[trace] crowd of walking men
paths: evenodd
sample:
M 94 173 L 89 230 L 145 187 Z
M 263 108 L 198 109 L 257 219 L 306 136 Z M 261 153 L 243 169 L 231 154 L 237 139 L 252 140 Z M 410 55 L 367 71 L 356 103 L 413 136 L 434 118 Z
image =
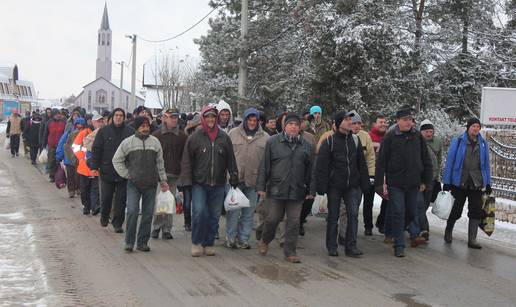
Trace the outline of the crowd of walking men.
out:
M 165 109 L 156 119 L 145 107 L 137 107 L 131 115 L 119 108 L 100 114 L 86 114 L 83 108 L 75 108 L 70 115 L 66 110 L 46 109 L 44 113 L 34 112 L 21 118 L 15 109 L 9 119 L 6 134 L 10 137 L 12 158 L 17 157 L 21 137 L 33 164 L 37 163 L 38 153 L 45 149 L 49 152 L 46 168 L 51 182 L 62 163 L 66 168 L 68 193 L 70 198 L 80 195 L 84 215 L 100 215 L 100 225 L 105 228 L 111 223 L 116 233 L 125 233 L 125 251 L 150 251 L 149 238 L 172 239 L 173 214 L 155 214 L 156 191 L 171 191 L 183 197 L 185 231 L 191 231 L 191 256 L 215 256 L 214 242 L 219 237 L 219 224 L 225 197 L 231 187 L 240 189 L 250 201 L 250 207 L 226 212 L 225 246 L 229 248 L 251 249 L 251 233 L 256 229 L 257 250 L 265 256 L 281 222 L 282 247 L 287 261 L 294 263 L 301 262 L 296 252 L 298 236 L 305 236 L 304 227 L 316 195 L 327 195 L 328 209 L 326 233 L 326 246 L 329 256 L 338 256 L 338 245 L 343 246 L 346 256 L 358 258 L 364 253 L 357 246 L 359 208 L 363 197 L 364 235 L 373 235 L 373 202 L 376 193 L 382 197 L 381 209 L 375 225 L 380 233 L 385 235 L 384 243 L 393 244 L 395 257 L 405 256 L 405 230 L 409 233 L 411 247 L 426 244 L 430 237 L 427 210 L 441 189 L 452 192 L 455 198 L 452 212 L 447 222 L 444 240 L 451 244 L 454 224 L 461 217 L 466 198 L 468 202 L 468 247 L 481 249 L 476 239 L 479 222 L 486 215 L 481 207 L 481 193 L 491 193 L 488 144 L 480 135 L 481 125 L 477 118 L 468 119 L 465 132 L 451 141 L 442 177 L 441 172 L 443 144 L 429 119 L 416 124 L 414 109 L 405 106 L 396 112 L 396 122 L 389 127 L 385 116 L 377 115 L 369 133 L 363 130 L 362 119 L 356 111 L 340 112 L 333 115 L 331 124 L 324 120 L 322 107 L 312 106 L 302 117 L 295 113 L 283 112 L 268 116 L 254 108 L 246 109 L 240 123 L 235 122 L 230 106 L 222 100 L 218 104 L 205 106 L 200 113 L 182 114 L 175 108 Z M 255 212 L 258 216 L 258 225 L 254 221 Z

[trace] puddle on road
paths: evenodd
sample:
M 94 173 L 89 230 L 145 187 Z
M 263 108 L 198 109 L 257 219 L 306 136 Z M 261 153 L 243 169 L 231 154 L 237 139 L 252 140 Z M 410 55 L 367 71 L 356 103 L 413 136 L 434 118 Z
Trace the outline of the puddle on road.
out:
M 398 293 L 393 295 L 394 300 L 406 304 L 407 307 L 431 307 L 431 305 L 420 303 L 415 301 L 414 298 L 417 295 L 412 294 L 402 293 Z
M 271 265 L 263 265 L 261 266 L 253 266 L 249 267 L 249 270 L 261 278 L 276 282 L 280 282 L 285 283 L 291 285 L 295 287 L 299 287 L 302 282 L 306 281 L 307 274 L 303 271 L 297 271 Z
M 47 306 L 48 302 L 49 292 L 44 265 L 36 255 L 36 249 L 33 239 L 33 233 L 32 226 L 26 223 L 24 215 L 20 212 L 0 214 L 0 306 Z

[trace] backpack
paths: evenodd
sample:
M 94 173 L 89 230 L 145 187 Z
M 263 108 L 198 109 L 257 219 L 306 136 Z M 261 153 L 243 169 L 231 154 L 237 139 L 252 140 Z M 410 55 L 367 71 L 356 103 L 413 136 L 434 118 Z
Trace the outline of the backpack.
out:
M 73 151 L 72 146 L 76 137 L 80 131 L 74 131 L 69 133 L 67 140 L 63 146 L 64 155 L 65 155 L 71 166 L 77 167 L 78 165 L 78 160 Z

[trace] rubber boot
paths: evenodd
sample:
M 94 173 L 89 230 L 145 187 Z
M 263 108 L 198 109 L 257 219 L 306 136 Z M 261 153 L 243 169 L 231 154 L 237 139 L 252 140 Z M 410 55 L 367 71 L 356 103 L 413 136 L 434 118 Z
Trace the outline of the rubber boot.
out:
M 474 249 L 479 249 L 483 248 L 477 243 L 477 237 L 479 225 L 481 221 L 482 220 L 474 219 L 469 219 L 468 232 L 468 247 Z
M 448 219 L 446 228 L 445 230 L 444 241 L 447 243 L 451 244 L 453 239 L 452 236 L 452 234 L 455 222 L 457 222 L 454 220 L 449 220 Z

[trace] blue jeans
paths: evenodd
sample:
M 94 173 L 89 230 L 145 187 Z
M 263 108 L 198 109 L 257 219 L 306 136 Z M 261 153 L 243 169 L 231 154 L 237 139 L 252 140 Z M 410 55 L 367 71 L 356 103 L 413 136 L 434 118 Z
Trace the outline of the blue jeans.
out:
M 258 197 L 257 193 L 254 188 L 248 187 L 243 183 L 239 184 L 239 188 L 246 196 L 249 200 L 250 204 L 250 207 L 229 211 L 226 214 L 226 235 L 228 240 L 234 241 L 238 234 L 238 240 L 241 242 L 245 242 L 249 241 L 251 234 L 253 226 L 254 218 L 253 220 Z
M 138 246 L 147 244 L 150 238 L 151 226 L 154 212 L 156 193 L 157 187 L 142 190 L 137 187 L 130 181 L 127 182 L 126 223 L 126 233 L 125 240 L 126 244 L 134 245 L 135 241 L 137 224 L 138 224 L 138 216 L 140 212 L 139 203 L 142 198 L 141 218 L 138 233 L 137 244 Z
M 330 188 L 327 194 L 328 200 L 328 212 L 326 234 L 326 246 L 328 250 L 336 250 L 338 246 L 337 244 L 338 226 L 341 198 L 343 200 L 346 207 L 347 215 L 346 236 L 345 234 L 346 242 L 345 250 L 348 251 L 356 247 L 357 234 L 358 230 L 358 216 L 362 193 L 359 187 L 353 187 L 344 191 L 338 189 Z
M 418 196 L 420 193 L 418 187 L 406 188 L 408 189 L 388 186 L 389 199 L 386 217 L 389 222 L 391 223 L 392 235 L 394 239 L 394 247 L 405 247 L 405 239 L 404 235 L 406 215 L 406 210 L 409 222 L 408 229 L 410 234 L 410 238 L 414 239 L 420 234 L 417 205 L 418 207 Z
M 215 235 L 218 231 L 220 215 L 222 210 L 224 195 L 224 186 L 192 185 L 192 243 L 195 245 L 201 245 L 205 247 L 214 245 Z

